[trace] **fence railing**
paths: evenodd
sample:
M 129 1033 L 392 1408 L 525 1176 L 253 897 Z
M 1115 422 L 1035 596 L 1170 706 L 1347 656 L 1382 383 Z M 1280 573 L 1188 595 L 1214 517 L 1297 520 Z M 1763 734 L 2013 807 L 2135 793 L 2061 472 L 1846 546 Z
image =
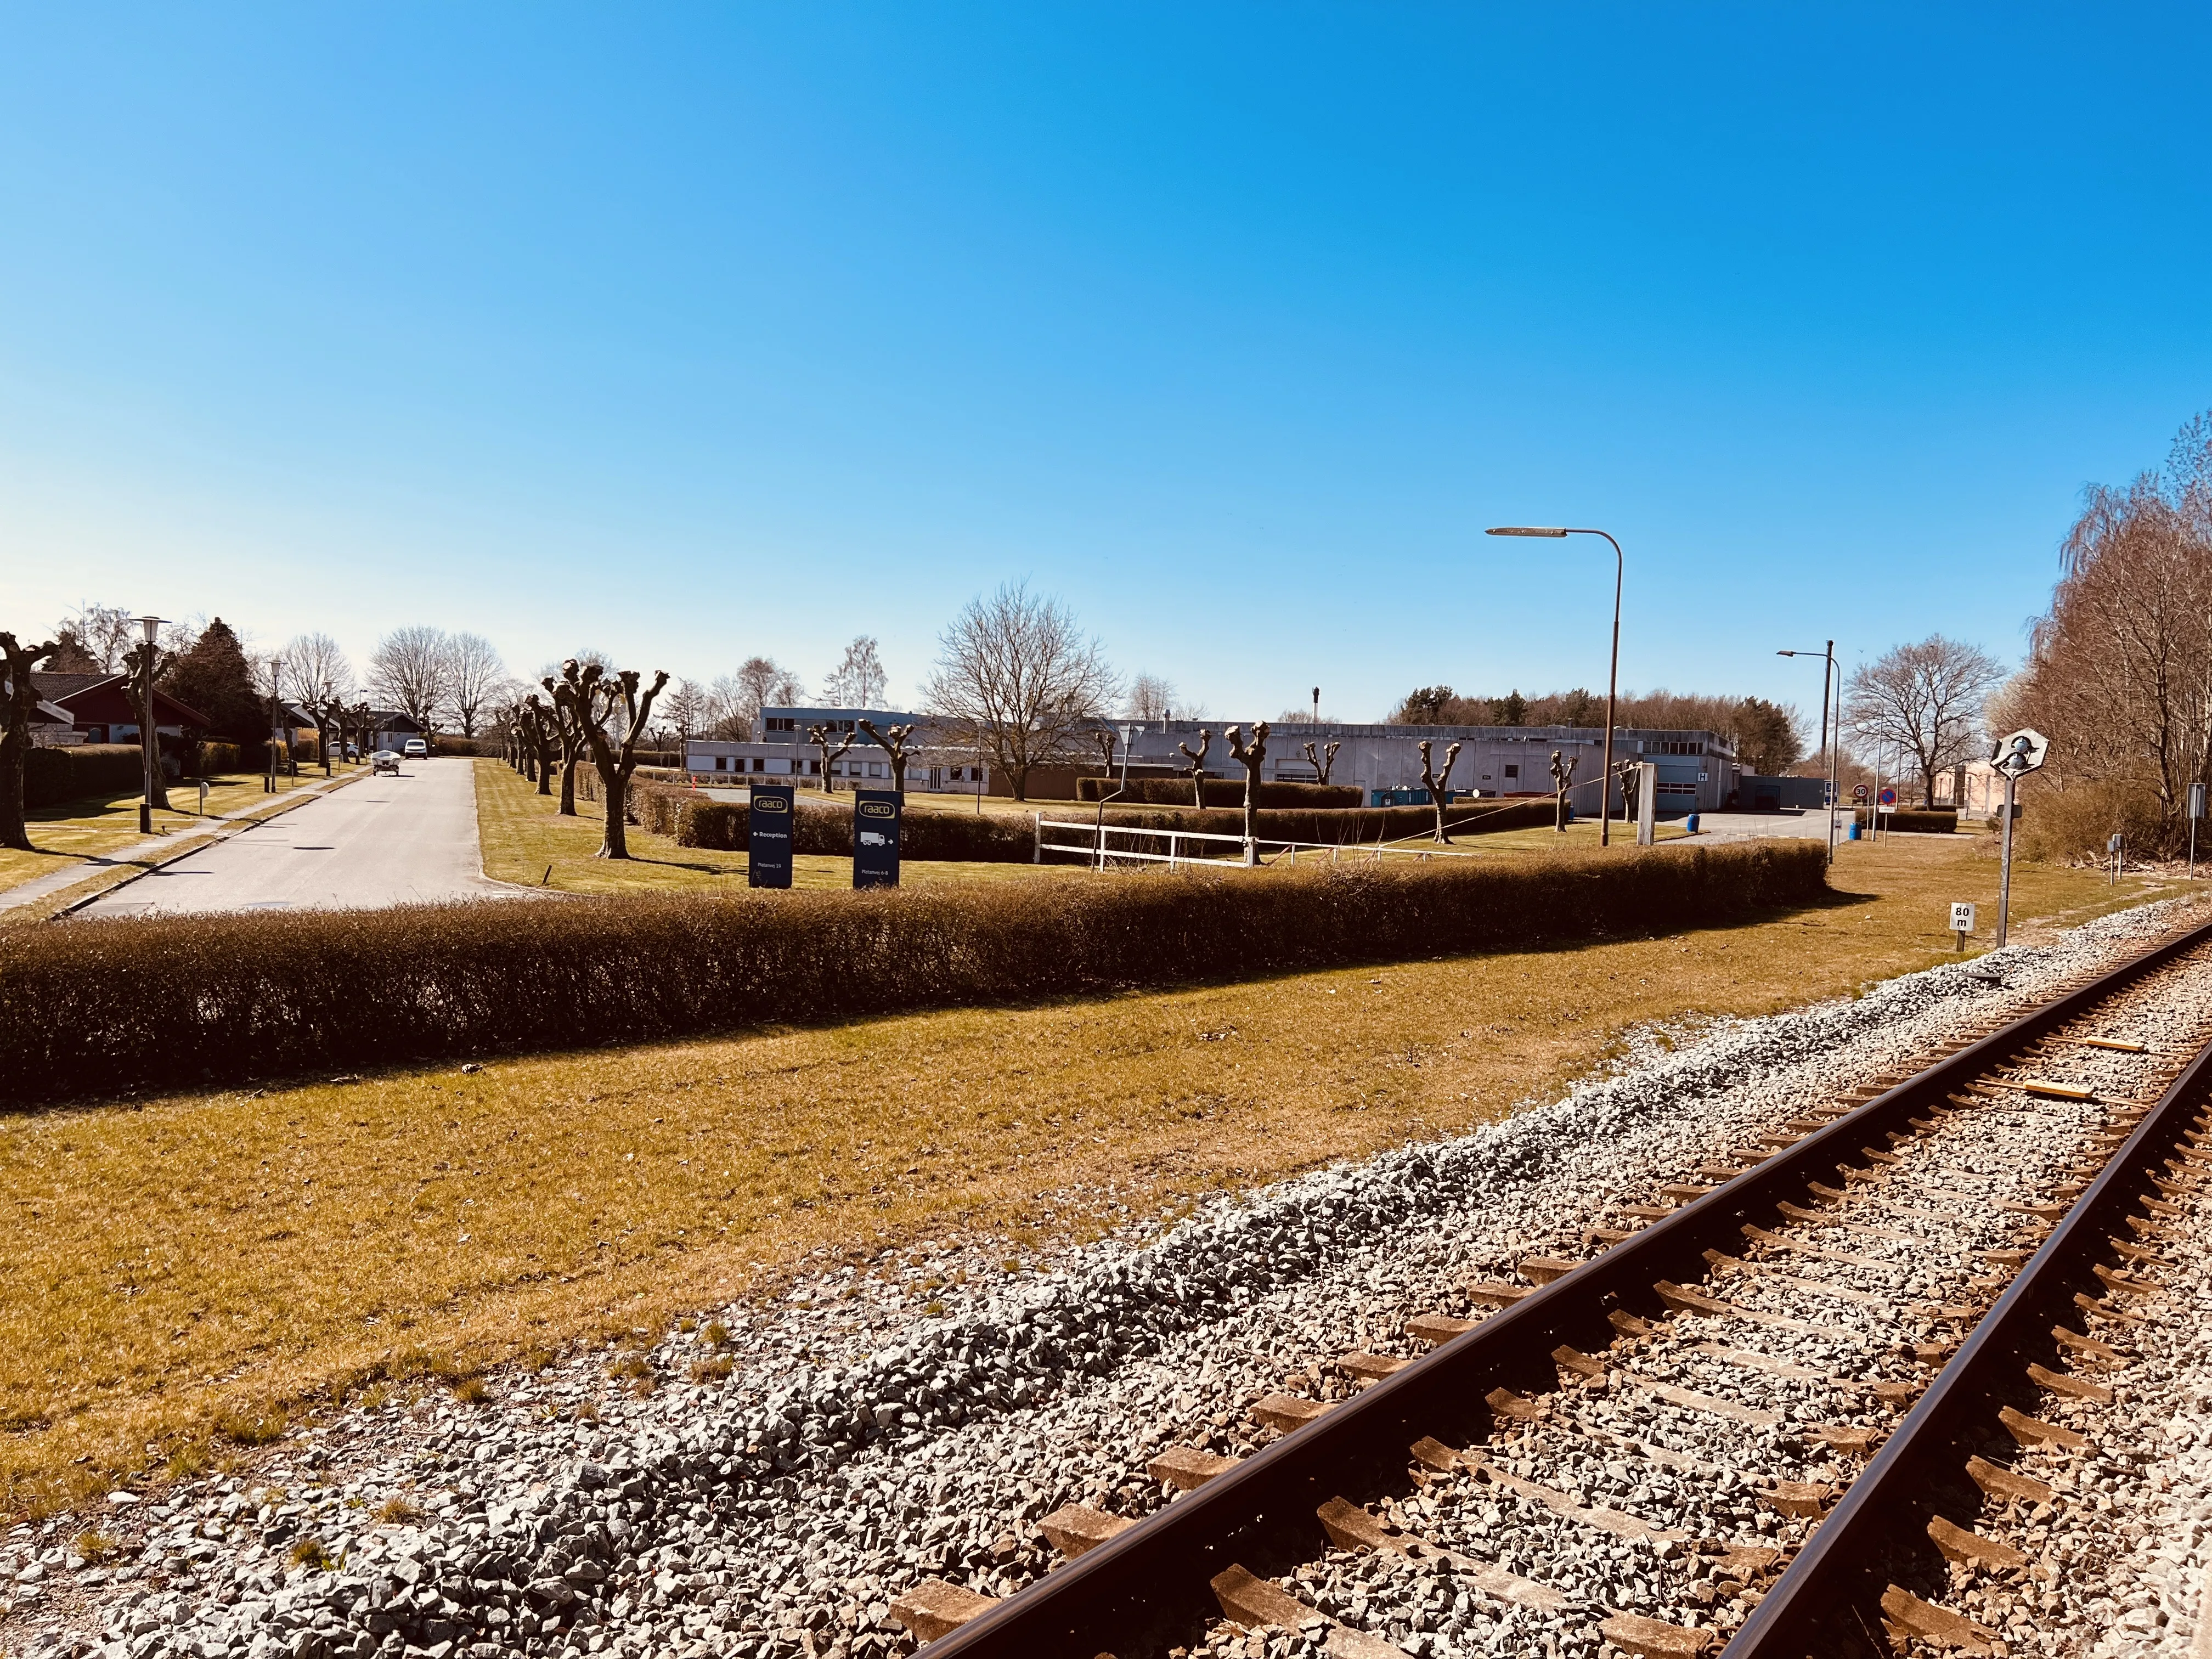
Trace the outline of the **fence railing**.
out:
M 1295 866 L 1299 854 L 1326 854 L 1332 863 L 1352 858 L 1374 860 L 1393 855 L 1420 859 L 1476 857 L 1480 854 L 1462 849 L 1378 841 L 1373 843 L 1322 843 L 1188 830 L 1049 819 L 1035 813 L 1035 862 L 1048 851 L 1082 854 L 1103 868 L 1108 860 L 1164 863 L 1171 868 L 1191 865 L 1248 868 L 1267 861 L 1270 853 Z M 1152 837 L 1155 846 L 1164 841 L 1165 850 L 1146 850 L 1137 846 L 1115 846 L 1108 837 Z M 1086 839 L 1079 843 L 1046 841 L 1048 830 L 1079 833 Z M 1212 856 L 1206 844 L 1236 848 L 1234 857 Z M 1184 850 L 1190 842 L 1199 844 L 1194 850 Z

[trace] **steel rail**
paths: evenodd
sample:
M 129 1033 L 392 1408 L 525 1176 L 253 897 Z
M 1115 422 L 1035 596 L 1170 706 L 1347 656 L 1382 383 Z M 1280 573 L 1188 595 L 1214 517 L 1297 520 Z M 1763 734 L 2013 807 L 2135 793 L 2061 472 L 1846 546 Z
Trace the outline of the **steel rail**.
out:
M 2090 1270 L 2119 1255 L 2108 1245 L 2174 1148 L 2212 1082 L 2212 1044 L 2208 1044 L 2175 1079 L 1974 1329 L 1723 1650 L 1722 1659 L 1796 1659 L 1856 1626 L 1873 1652 L 1887 1653 L 1876 1608 L 1897 1561 L 1929 1571 L 1931 1582 L 1941 1583 L 1942 1560 L 1924 1530 L 1934 1515 L 1967 1526 L 1984 1506 L 1980 1492 L 1964 1474 L 1965 1457 L 1980 1443 L 2010 1440 L 1997 1425 L 2003 1405 L 2030 1408 L 2042 1390 L 2026 1376 L 2028 1364 L 2063 1362 L 2050 1328 L 2076 1290 L 2105 1291 Z
M 1778 1217 L 1777 1205 L 1808 1197 L 1809 1183 L 1867 1164 L 1860 1149 L 2021 1048 L 2209 939 L 2209 923 L 2175 937 L 2041 1006 L 1856 1108 L 1417 1359 L 928 1645 L 931 1659 L 1035 1659 L 1041 1655 L 1133 1655 L 1167 1644 L 1156 1638 L 1205 1618 L 1212 1577 L 1235 1564 L 1263 1574 L 1315 1559 L 1328 1547 L 1316 1510 L 1334 1496 L 1361 1503 L 1403 1485 L 1412 1442 L 1428 1435 L 1464 1445 L 1487 1431 L 1492 1419 L 1484 1396 L 1502 1386 L 1528 1395 L 1557 1389 L 1553 1349 L 1563 1343 L 1600 1351 L 1611 1341 L 1610 1310 L 1664 1316 L 1656 1281 L 1704 1278 L 1705 1249 L 1741 1247 L 1741 1224 Z

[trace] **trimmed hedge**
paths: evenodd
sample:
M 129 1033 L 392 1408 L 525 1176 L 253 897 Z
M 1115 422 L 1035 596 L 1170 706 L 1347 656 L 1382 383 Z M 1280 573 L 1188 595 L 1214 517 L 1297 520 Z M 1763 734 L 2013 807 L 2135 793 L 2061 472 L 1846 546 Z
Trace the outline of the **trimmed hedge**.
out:
M 1807 841 L 1771 842 L 1534 859 L 1137 875 L 1081 881 L 840 891 L 736 892 L 715 900 L 674 896 L 498 901 L 397 909 L 80 921 L 0 934 L 0 1097 L 21 1104 L 460 1058 L 682 1038 L 775 1022 L 807 1022 L 957 1006 L 1006 1006 L 1043 999 L 1701 927 L 1815 900 L 1825 891 L 1825 848 Z
M 1958 813 L 1952 810 L 1917 810 L 1902 809 L 1882 813 L 1884 828 L 1899 833 L 1955 834 L 1958 828 Z M 1871 831 L 1872 812 L 1867 810 L 1858 810 L 1854 816 L 1863 831 Z
M 1291 781 L 1262 781 L 1257 805 L 1261 809 L 1353 809 L 1361 806 L 1366 795 L 1358 786 L 1324 785 Z M 1191 781 L 1186 778 L 1146 776 L 1129 780 L 1116 805 L 1170 806 L 1194 810 Z M 1243 808 L 1245 785 L 1241 779 L 1207 778 L 1204 785 L 1206 808 Z M 1077 781 L 1078 800 L 1091 805 L 1115 793 L 1115 781 L 1086 776 Z
M 1431 805 L 1340 810 L 1277 811 L 1262 808 L 1255 815 L 1260 839 L 1348 845 L 1426 836 L 1432 831 L 1436 818 Z M 1446 822 L 1452 833 L 1471 835 L 1553 825 L 1555 805 L 1548 799 L 1503 802 L 1468 802 L 1447 809 Z M 1104 815 L 1109 824 L 1240 836 L 1244 832 L 1242 811 L 1181 809 L 1126 809 L 1110 805 Z
M 25 756 L 25 805 L 34 809 L 79 800 L 137 792 L 144 786 L 144 762 L 141 746 L 134 744 L 88 744 L 58 748 L 33 747 Z
M 901 818 L 901 854 L 903 860 L 1029 863 L 1035 854 L 1032 824 L 1028 819 L 998 814 L 918 806 L 910 799 Z M 637 800 L 637 817 L 645 827 L 673 836 L 679 845 L 730 851 L 745 850 L 749 831 L 749 806 L 715 801 L 689 792 L 654 790 Z M 795 853 L 849 855 L 853 848 L 852 803 L 848 794 L 834 799 L 803 793 L 798 795 L 793 847 Z

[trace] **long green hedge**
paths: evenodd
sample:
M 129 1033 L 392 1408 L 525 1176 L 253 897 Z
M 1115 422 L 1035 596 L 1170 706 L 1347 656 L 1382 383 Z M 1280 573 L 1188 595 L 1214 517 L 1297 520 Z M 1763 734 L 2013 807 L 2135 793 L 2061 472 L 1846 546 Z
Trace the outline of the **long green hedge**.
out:
M 1433 830 L 1436 813 L 1431 805 L 1340 810 L 1261 810 L 1255 813 L 1256 833 L 1261 840 L 1349 846 L 1426 836 Z M 1451 833 L 1473 835 L 1551 825 L 1554 821 L 1554 805 L 1548 801 L 1469 802 L 1446 809 L 1446 823 Z M 1104 817 L 1109 824 L 1240 836 L 1244 832 L 1243 811 L 1192 808 L 1108 808 Z M 1045 816 L 1087 822 L 1097 810 L 1094 807 L 1073 812 L 1048 811 Z
M 1490 860 L 1103 876 L 1093 880 L 841 891 L 733 892 L 729 896 L 514 900 L 389 910 L 80 921 L 0 933 L 0 1099 L 23 1104 L 483 1055 L 678 1038 L 756 1025 L 954 1006 L 1006 1006 L 1047 998 L 1718 924 L 1816 899 L 1825 890 L 1823 848 L 1796 841 Z
M 1934 834 L 1955 834 L 1958 828 L 1958 813 L 1952 810 L 1900 809 L 1882 812 L 1882 827 L 1887 830 L 1899 833 Z M 1870 833 L 1873 829 L 1871 811 L 1863 809 L 1855 812 L 1855 817 L 1863 833 Z
M 37 808 L 141 790 L 144 779 L 143 750 L 135 744 L 93 744 L 54 748 L 33 748 L 25 754 L 25 806 Z

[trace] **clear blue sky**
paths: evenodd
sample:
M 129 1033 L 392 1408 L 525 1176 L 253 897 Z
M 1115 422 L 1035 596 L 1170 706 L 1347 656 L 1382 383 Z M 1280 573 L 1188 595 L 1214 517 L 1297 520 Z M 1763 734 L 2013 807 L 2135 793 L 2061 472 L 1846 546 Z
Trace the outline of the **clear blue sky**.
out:
M 384 628 L 419 620 L 485 632 L 521 670 L 585 643 L 702 679 L 765 650 L 818 681 L 852 634 L 879 635 L 897 697 L 912 690 L 956 607 L 1008 577 L 1064 596 L 1125 669 L 1163 672 L 1221 716 L 1271 715 L 1320 682 L 1332 713 L 1372 719 L 1419 682 L 1493 691 L 1602 683 L 1610 571 L 1602 544 L 1504 544 L 1478 533 L 1499 520 L 1602 524 L 1629 550 L 1623 683 L 1818 699 L 1817 674 L 1771 654 L 1834 635 L 1852 654 L 1942 629 L 2016 660 L 2081 486 L 2158 464 L 2175 427 L 2212 400 L 2212 227 L 2203 134 L 2209 24 L 2202 9 L 933 4 L 9 7 L 0 78 L 0 626 L 41 631 L 78 599 L 229 617 L 266 641 L 320 627 L 362 655 Z

